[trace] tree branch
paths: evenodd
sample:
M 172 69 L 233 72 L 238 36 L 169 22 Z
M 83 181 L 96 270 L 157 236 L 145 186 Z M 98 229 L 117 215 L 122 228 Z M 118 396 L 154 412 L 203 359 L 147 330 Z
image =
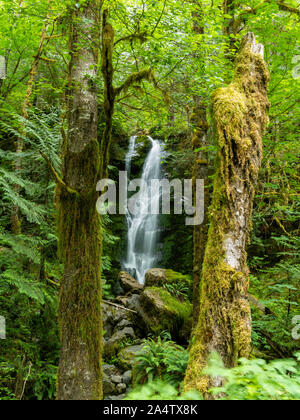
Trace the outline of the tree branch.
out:
M 277 3 L 279 7 L 279 9 L 285 11 L 299 15 L 300 13 L 300 9 L 298 8 L 293 7 L 287 4 L 280 0 L 278 0 Z M 267 1 L 270 2 L 270 0 Z
M 159 25 L 162 18 L 163 14 L 165 10 L 166 4 L 166 0 L 164 2 L 164 3 L 162 11 L 156 24 L 154 28 L 151 33 L 151 35 L 152 37 L 154 33 Z
M 68 193 L 73 194 L 79 195 L 79 192 L 67 186 L 65 183 L 59 176 L 52 165 L 49 158 L 42 152 L 40 150 L 39 152 L 44 159 L 48 165 L 49 168 L 56 183 L 63 187 Z
M 138 72 L 132 73 L 119 88 L 115 88 L 115 95 L 117 96 L 124 92 L 126 93 L 131 86 L 136 83 L 140 83 L 144 80 L 153 81 L 155 85 L 155 80 L 151 69 L 145 69 Z
M 146 41 L 147 39 L 147 32 L 143 32 L 141 33 L 137 33 L 126 36 L 119 39 L 114 43 L 114 47 L 115 46 L 119 43 L 125 41 L 130 41 L 137 40 L 141 42 L 142 43 Z

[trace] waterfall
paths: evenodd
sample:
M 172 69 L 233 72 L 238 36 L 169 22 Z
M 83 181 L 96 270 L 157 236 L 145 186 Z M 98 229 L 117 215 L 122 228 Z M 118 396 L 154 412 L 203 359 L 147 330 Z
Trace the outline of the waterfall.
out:
M 149 269 L 154 267 L 158 258 L 158 242 L 159 238 L 158 223 L 158 214 L 151 214 L 151 202 L 155 209 L 159 204 L 160 196 L 159 192 L 153 196 L 149 197 L 150 188 L 152 179 L 160 179 L 161 175 L 161 160 L 162 152 L 160 143 L 148 136 L 149 140 L 152 144 L 152 147 L 148 154 L 143 167 L 142 178 L 143 183 L 139 192 L 139 197 L 136 203 L 136 214 L 132 214 L 127 210 L 126 218 L 128 230 L 127 239 L 127 256 L 124 265 L 125 270 L 132 274 L 135 274 L 136 278 L 139 283 L 144 283 L 145 272 Z M 131 137 L 128 152 L 126 156 L 126 168 L 129 178 L 131 170 L 131 160 L 135 153 L 135 147 L 136 137 Z

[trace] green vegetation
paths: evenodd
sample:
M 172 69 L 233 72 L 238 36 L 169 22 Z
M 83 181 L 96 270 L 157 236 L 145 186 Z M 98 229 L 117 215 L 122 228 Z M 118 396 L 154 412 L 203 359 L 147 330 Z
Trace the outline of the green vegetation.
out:
M 101 398 L 102 364 L 105 377 L 126 375 L 127 387 L 106 383 L 107 394 L 130 399 L 156 399 L 299 400 L 300 271 L 299 48 L 299 0 L 217 0 L 213 2 L 206 0 L 0 0 L 0 327 L 5 318 L 6 338 L 0 340 L 0 400 L 48 400 L 63 399 L 59 389 L 69 388 L 65 364 L 74 356 L 76 369 L 69 370 L 78 382 L 65 399 L 81 398 L 96 399 Z M 136 155 L 132 158 L 131 178 L 139 178 L 150 146 L 148 134 L 164 143 L 164 155 L 160 166 L 167 180 L 205 178 L 205 226 L 193 228 L 185 225 L 186 214 L 175 215 L 171 192 L 171 215 L 162 215 L 159 220 L 160 240 L 157 266 L 165 269 L 165 282 L 153 280 L 143 291 L 122 290 L 118 278 L 126 252 L 126 218 L 123 214 L 99 216 L 96 211 L 96 184 L 103 175 L 118 183 L 119 172 L 124 170 L 129 137 L 137 134 Z M 244 47 L 250 31 L 264 47 L 264 59 L 259 48 Z M 228 247 L 228 239 L 234 239 L 239 249 L 236 267 L 227 263 L 236 247 Z M 94 382 L 91 388 L 81 380 L 89 369 Z M 116 342 L 108 341 L 116 333 Z
M 232 369 L 225 369 L 217 353 L 212 355 L 205 372 L 210 375 L 215 376 L 219 376 L 226 379 L 224 386 L 212 389 L 209 391 L 215 395 L 220 394 L 222 399 L 231 400 L 299 400 L 300 396 L 300 378 L 299 359 L 299 352 L 294 359 L 290 359 L 274 360 L 268 363 L 264 360 L 260 359 L 249 360 L 240 358 L 238 366 Z
M 179 330 L 185 326 L 186 324 L 190 322 L 192 315 L 192 304 L 188 301 L 180 299 L 181 293 L 178 298 L 168 291 L 163 287 L 146 287 L 144 294 L 144 298 L 146 301 L 145 307 L 151 306 L 151 315 L 156 322 L 153 322 L 150 326 L 152 331 L 157 335 L 166 330 L 174 334 L 178 334 Z
M 264 360 L 260 359 L 251 360 L 241 359 L 238 366 L 232 369 L 226 369 L 223 364 L 220 358 L 217 354 L 212 354 L 207 368 L 204 373 L 221 378 L 225 378 L 224 386 L 210 389 L 209 394 L 217 396 L 222 400 L 299 400 L 300 396 L 300 380 L 299 359 L 299 352 L 294 359 L 289 359 L 275 360 L 268 363 Z M 168 381 L 164 382 L 157 379 L 141 387 L 136 387 L 129 394 L 127 399 L 132 400 L 178 400 L 182 399 L 195 400 L 200 400 L 204 398 L 195 391 L 190 391 L 183 394 L 178 389 L 178 387 L 172 386 Z M 157 357 L 152 363 L 156 363 Z
M 137 354 L 136 361 L 134 368 L 135 379 L 134 383 L 135 385 L 147 382 L 152 382 L 158 379 L 178 387 L 183 380 L 188 361 L 188 351 L 171 340 L 169 333 L 165 332 L 156 340 L 149 339 L 145 344 L 140 354 Z

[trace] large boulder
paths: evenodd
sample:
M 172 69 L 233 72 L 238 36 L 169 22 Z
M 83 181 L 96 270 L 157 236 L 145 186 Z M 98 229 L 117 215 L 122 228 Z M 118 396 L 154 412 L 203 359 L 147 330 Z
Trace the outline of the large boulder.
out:
M 141 293 L 144 287 L 143 285 L 139 283 L 128 273 L 122 270 L 119 274 L 119 281 L 121 286 L 126 293 L 136 294 L 137 293 Z
M 159 287 L 151 287 L 144 290 L 139 299 L 139 305 L 137 309 L 139 316 L 142 318 L 148 332 L 158 335 L 163 331 L 169 331 L 173 337 L 182 342 L 186 342 L 188 341 L 191 329 L 192 311 L 192 303 L 187 300 L 181 301 L 173 296 L 173 295 L 163 288 Z
M 145 275 L 145 287 L 164 287 L 172 291 L 172 288 L 176 292 L 182 291 L 188 298 L 192 299 L 193 286 L 193 282 L 190 276 L 179 273 L 169 269 L 154 268 L 148 270 Z
M 104 397 L 105 397 L 111 394 L 114 394 L 116 390 L 116 386 L 115 385 L 112 381 L 111 379 L 107 374 L 103 373 L 103 383 L 102 381 L 103 387 L 103 391 Z

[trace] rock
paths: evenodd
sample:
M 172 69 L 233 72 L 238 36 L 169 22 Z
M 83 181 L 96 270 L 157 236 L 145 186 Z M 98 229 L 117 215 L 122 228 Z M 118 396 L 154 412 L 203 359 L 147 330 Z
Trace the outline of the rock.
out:
M 121 330 L 116 331 L 113 335 L 111 339 L 112 340 L 122 342 L 126 339 L 129 338 L 133 339 L 135 338 L 135 334 L 133 328 L 131 327 L 126 327 Z
M 126 390 L 127 387 L 126 386 L 124 383 L 119 383 L 116 387 L 116 389 L 119 394 L 123 394 Z
M 104 374 L 103 375 L 103 392 L 104 396 L 106 396 L 112 394 L 116 391 L 115 385 L 110 379 L 108 375 Z
M 191 300 L 192 298 L 193 286 L 193 282 L 190 276 L 179 273 L 172 270 L 168 269 L 153 268 L 148 270 L 145 275 L 145 287 L 162 287 L 166 285 L 174 286 L 175 290 L 183 290 Z
M 114 325 L 116 325 L 121 321 L 124 319 L 130 319 L 130 312 L 129 312 L 124 309 L 118 308 L 114 308 Z
M 188 301 L 180 301 L 173 296 L 165 289 L 157 287 L 152 287 L 150 288 L 146 288 L 140 296 L 138 312 L 143 319 L 148 331 L 158 335 L 163 331 L 169 331 L 174 338 L 178 338 L 184 341 L 188 341 L 190 333 L 190 331 L 186 330 L 186 335 L 183 339 L 178 331 L 184 331 L 184 325 L 188 325 L 192 317 L 192 304 Z
M 127 327 L 132 327 L 132 322 L 126 319 L 122 319 L 124 320 L 120 321 L 115 328 L 115 330 L 122 330 Z
M 113 377 L 111 376 L 116 375 L 118 374 L 118 370 L 115 365 L 113 365 L 103 364 L 102 368 L 103 372 L 103 374 L 107 375 L 109 377 Z
M 118 384 L 122 382 L 122 377 L 119 375 L 114 375 L 111 377 L 111 381 L 114 383 Z
M 128 298 L 127 303 L 127 308 L 132 310 L 137 311 L 139 307 L 139 294 L 134 294 Z
M 149 287 L 154 286 L 160 287 L 167 283 L 167 279 L 165 274 L 166 270 L 164 269 L 158 268 L 154 268 L 146 271 L 145 278 L 145 287 Z
M 128 293 L 141 293 L 144 287 L 143 285 L 139 283 L 128 273 L 124 271 L 121 271 L 119 274 L 119 279 L 121 286 L 127 294 Z
M 135 335 L 134 331 L 132 327 L 127 327 L 122 330 L 116 331 L 112 336 L 112 337 L 107 340 L 104 340 L 104 355 L 109 357 L 115 355 L 118 351 L 121 344 L 123 342 L 130 338 L 131 339 L 135 339 Z
M 115 401 L 119 400 L 123 400 L 126 396 L 125 392 L 124 394 L 118 395 L 117 396 L 113 395 L 106 398 L 104 399 L 107 400 L 112 400 L 110 401 L 117 400 Z
M 118 353 L 118 361 L 120 365 L 123 369 L 131 370 L 135 362 L 137 353 L 141 352 L 144 346 L 145 345 L 133 345 L 135 346 L 130 346 L 123 349 Z
M 112 335 L 114 326 L 115 324 L 114 317 L 114 313 L 112 307 L 106 304 L 102 303 L 101 306 L 102 310 L 102 314 L 103 328 L 105 332 L 105 338 L 109 338 Z
M 123 320 L 130 320 L 131 314 L 130 312 L 124 309 L 103 303 L 101 306 L 102 308 L 103 328 L 105 331 L 105 339 L 108 340 L 113 334 L 115 328 L 117 324 L 118 324 Z
M 131 383 L 132 377 L 132 372 L 133 371 L 130 370 L 126 371 L 123 375 L 123 380 L 124 384 L 129 385 Z
M 128 297 L 126 296 L 117 296 L 115 300 L 113 301 L 116 303 L 122 306 L 127 307 Z

